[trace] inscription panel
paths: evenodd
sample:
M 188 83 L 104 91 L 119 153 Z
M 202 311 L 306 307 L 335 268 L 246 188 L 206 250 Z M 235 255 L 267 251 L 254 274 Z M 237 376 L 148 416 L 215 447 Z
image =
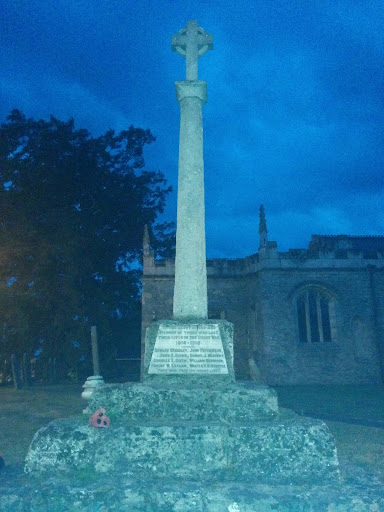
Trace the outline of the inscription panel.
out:
M 148 371 L 149 374 L 228 374 L 228 370 L 218 325 L 212 324 L 186 324 L 182 325 L 160 325 Z

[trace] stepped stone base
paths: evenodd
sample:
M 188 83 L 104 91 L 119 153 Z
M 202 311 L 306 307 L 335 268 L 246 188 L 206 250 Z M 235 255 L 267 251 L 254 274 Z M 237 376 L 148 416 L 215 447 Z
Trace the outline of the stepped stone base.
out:
M 114 418 L 118 417 L 119 422 L 140 424 L 157 419 L 163 422 L 186 421 L 215 421 L 227 423 L 239 423 L 256 421 L 262 418 L 269 418 L 276 417 L 278 413 L 278 402 L 276 392 L 272 389 L 264 385 L 243 382 L 218 388 L 195 385 L 191 388 L 176 386 L 161 386 L 141 384 L 111 384 L 98 389 L 92 396 L 86 411 L 89 415 L 99 408 L 103 407 L 107 408 L 108 416 Z
M 69 467 L 81 471 L 101 473 L 107 472 L 147 479 L 168 477 L 175 481 L 183 479 L 224 481 L 237 478 L 243 480 L 256 477 L 259 483 L 297 483 L 338 480 L 338 462 L 332 436 L 323 422 L 286 413 L 275 419 L 234 426 L 222 424 L 191 422 L 186 422 L 162 425 L 157 421 L 144 426 L 132 425 L 116 426 L 109 429 L 96 429 L 86 423 L 87 418 L 58 420 L 39 430 L 33 440 L 27 456 L 25 470 L 29 473 L 65 473 Z
M 18 482 L 0 481 L 0 512 L 68 512 L 73 509 L 82 512 L 251 512 L 380 512 L 384 510 L 384 491 L 382 483 L 350 468 L 342 484 L 337 482 L 319 486 L 316 481 L 305 486 L 285 485 L 262 485 L 257 479 L 249 482 L 229 481 L 225 483 L 175 482 L 170 479 L 145 480 L 141 478 L 135 479 L 105 473 L 96 475 L 83 472 L 73 471 L 67 476 L 53 477 L 45 475 L 40 479 L 30 480 L 20 475 Z
M 25 469 L 27 473 L 65 473 L 67 468 L 98 473 L 108 472 L 151 479 L 168 477 L 176 481 L 181 479 L 223 481 L 237 478 L 243 480 L 256 477 L 259 482 L 278 483 L 334 480 L 338 478 L 338 462 L 333 438 L 323 422 L 297 416 L 291 410 L 278 410 L 276 393 L 266 386 L 249 383 L 241 385 L 231 384 L 214 389 L 203 386 L 193 388 L 116 384 L 96 389 L 90 401 L 89 415 L 102 406 L 111 420 L 111 428 L 98 430 L 88 424 L 88 416 L 54 421 L 36 433 L 28 452 Z
M 378 482 L 364 478 L 341 483 L 337 456 L 333 438 L 324 422 L 299 416 L 290 411 L 278 408 L 276 393 L 268 387 L 252 383 L 212 382 L 203 384 L 196 379 L 194 387 L 180 380 L 177 386 L 171 378 L 169 387 L 163 379 L 156 382 L 109 385 L 96 389 L 90 400 L 88 414 L 103 406 L 111 420 L 110 428 L 96 429 L 88 423 L 89 414 L 52 422 L 35 434 L 27 455 L 24 476 L 19 476 L 19 485 L 0 490 L 0 512 L 37 512 L 78 510 L 82 512 L 108 511 L 153 512 L 379 512 L 384 509 L 384 488 Z
M 249 383 L 189 387 L 150 384 L 110 385 L 97 389 L 91 399 L 89 413 L 103 406 L 111 418 L 111 428 L 97 429 L 88 424 L 88 415 L 54 421 L 36 433 L 27 456 L 24 476 L 20 474 L 18 485 L 0 485 L 0 512 L 67 512 L 74 509 L 83 512 L 107 511 L 124 512 L 377 512 L 384 510 L 384 486 L 373 478 L 352 474 L 352 478 L 341 481 L 334 440 L 323 422 L 295 415 L 290 411 L 278 409 L 275 392 L 265 386 Z

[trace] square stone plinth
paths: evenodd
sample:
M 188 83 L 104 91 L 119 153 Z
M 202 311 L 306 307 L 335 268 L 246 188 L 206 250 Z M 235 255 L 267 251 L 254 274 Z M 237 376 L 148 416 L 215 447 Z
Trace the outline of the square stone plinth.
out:
M 233 324 L 224 320 L 189 320 L 181 321 L 166 320 L 155 322 L 146 329 L 143 382 L 175 385 L 189 384 L 190 386 L 206 384 L 208 386 L 226 384 L 235 381 L 233 365 Z

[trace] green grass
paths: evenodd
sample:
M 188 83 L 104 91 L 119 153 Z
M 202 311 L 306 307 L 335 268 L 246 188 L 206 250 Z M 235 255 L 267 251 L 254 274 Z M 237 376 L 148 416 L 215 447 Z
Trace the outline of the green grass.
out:
M 63 385 L 35 386 L 19 390 L 9 387 L 0 387 L 0 450 L 4 455 L 7 465 L 22 464 L 33 436 L 36 431 L 54 419 L 80 414 L 85 405 L 85 401 L 81 399 L 82 386 L 78 384 L 65 384 Z
M 50 386 L 35 386 L 28 389 L 16 390 L 9 387 L 0 387 L 0 449 L 9 465 L 22 464 L 33 436 L 37 430 L 54 419 L 80 414 L 86 403 L 81 398 L 82 385 L 65 384 Z M 324 414 L 336 417 L 384 420 L 384 386 L 347 386 L 331 387 L 309 386 L 292 386 L 290 387 L 277 387 L 280 405 L 294 410 L 301 415 L 309 411 L 315 414 Z M 326 422 L 335 438 L 339 456 L 373 473 L 384 481 L 384 429 L 326 420 Z
M 380 428 L 355 424 L 350 424 L 344 421 L 363 420 L 384 421 L 384 386 L 291 386 L 283 387 L 279 386 L 275 388 L 278 394 L 280 406 L 290 408 L 299 414 L 330 417 L 325 421 L 336 440 L 337 451 L 340 458 L 347 460 L 368 471 L 373 472 L 384 482 L 384 428 Z M 333 420 L 337 418 L 345 420 L 341 422 Z
M 360 386 L 290 386 L 284 387 L 280 386 L 274 387 L 278 393 L 280 405 L 294 409 L 297 413 L 314 413 L 319 415 L 323 414 L 355 419 L 368 419 L 380 421 L 384 421 L 384 386 L 373 386 L 364 385 Z
M 373 473 L 380 478 L 384 482 L 384 429 L 380 428 L 362 426 L 330 421 L 326 421 L 329 428 L 335 439 L 339 457 L 351 462 L 365 470 Z

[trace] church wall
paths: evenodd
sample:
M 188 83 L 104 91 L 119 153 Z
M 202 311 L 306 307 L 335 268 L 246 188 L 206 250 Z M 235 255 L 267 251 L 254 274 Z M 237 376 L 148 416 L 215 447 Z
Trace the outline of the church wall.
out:
M 270 385 L 307 384 L 342 384 L 381 383 L 380 358 L 384 362 L 384 269 L 381 260 L 373 261 L 355 258 L 348 267 L 349 260 L 325 258 L 288 258 L 285 253 L 276 253 L 274 258 L 260 259 L 255 255 L 243 260 L 212 260 L 208 266 L 208 311 L 211 318 L 224 317 L 234 324 L 235 370 L 237 379 L 249 379 L 249 357 L 253 355 L 263 380 Z M 174 282 L 174 261 L 156 262 L 149 256 L 143 278 L 143 295 L 142 341 L 147 326 L 154 320 L 172 318 L 172 302 Z M 325 292 L 331 298 L 330 315 L 332 322 L 332 342 L 306 343 L 299 341 L 299 329 L 297 317 L 297 297 L 305 286 L 313 286 Z
M 380 269 L 372 269 L 371 274 L 373 277 L 373 302 L 374 306 L 373 311 L 373 317 L 375 325 L 376 339 L 376 343 L 380 357 L 382 372 L 384 376 L 384 269 L 382 268 Z
M 146 328 L 155 320 L 172 318 L 174 278 L 173 276 L 153 276 L 147 277 L 143 276 L 142 281 L 142 315 L 141 350 L 141 364 L 144 365 L 145 336 Z
M 285 384 L 330 384 L 371 383 L 380 382 L 380 374 L 378 362 L 378 353 L 375 338 L 375 328 L 372 321 L 372 297 L 369 277 L 366 270 L 324 270 L 310 271 L 269 269 L 260 273 L 260 298 L 263 315 L 264 335 L 261 348 L 261 358 L 265 368 L 266 380 L 270 385 Z M 298 338 L 297 312 L 295 300 L 298 289 L 306 285 L 317 285 L 329 291 L 334 296 L 335 341 L 328 343 L 301 343 Z
M 223 277 L 221 278 L 216 277 L 214 278 L 208 278 L 208 310 L 211 317 L 220 317 L 220 314 L 224 313 L 225 319 L 234 324 L 234 365 L 236 378 L 241 379 L 247 378 L 248 374 L 249 340 L 247 324 L 248 320 L 249 300 L 249 281 L 246 277 L 230 278 Z
M 244 379 L 248 377 L 249 337 L 247 322 L 249 314 L 249 280 L 245 277 L 208 277 L 208 313 L 210 318 L 218 318 L 223 317 L 234 324 L 234 365 L 237 378 Z M 173 318 L 173 294 L 174 280 L 173 276 L 143 276 L 142 289 L 142 357 L 144 352 L 145 329 L 155 320 Z
M 265 369 L 262 360 L 261 348 L 264 337 L 264 331 L 263 312 L 260 299 L 260 278 L 259 273 L 254 273 L 248 276 L 249 286 L 249 295 L 247 307 L 247 322 L 249 342 L 250 354 L 249 354 L 254 360 L 260 373 L 261 379 L 265 381 Z M 248 374 L 246 376 L 242 378 L 248 378 Z M 243 357 L 247 357 L 245 353 Z

